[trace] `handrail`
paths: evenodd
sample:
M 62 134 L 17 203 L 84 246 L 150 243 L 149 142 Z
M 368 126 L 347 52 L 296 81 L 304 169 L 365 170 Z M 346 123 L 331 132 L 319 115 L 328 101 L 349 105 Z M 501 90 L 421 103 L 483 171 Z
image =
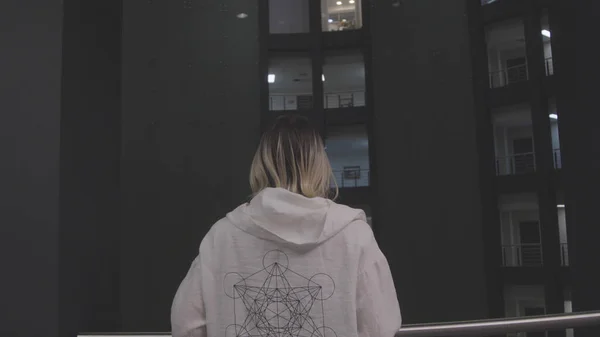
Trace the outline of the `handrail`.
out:
M 394 337 L 444 337 L 457 336 L 466 337 L 468 336 L 477 337 L 520 332 L 528 332 L 574 328 L 597 325 L 600 325 L 600 311 L 590 311 L 586 312 L 564 314 L 537 316 L 522 318 L 509 318 L 442 323 L 408 325 L 402 328 L 396 333 Z M 163 332 L 155 333 L 83 333 L 78 335 L 79 337 L 98 336 L 170 336 L 170 333 Z
M 516 318 L 484 320 L 444 323 L 440 323 L 416 325 L 409 325 L 400 329 L 395 335 L 395 337 L 440 337 L 459 336 L 463 337 L 470 336 L 487 336 L 501 334 L 521 332 L 530 332 L 573 328 L 596 325 L 600 325 L 600 311 L 592 311 L 577 313 L 538 316 L 523 318 Z

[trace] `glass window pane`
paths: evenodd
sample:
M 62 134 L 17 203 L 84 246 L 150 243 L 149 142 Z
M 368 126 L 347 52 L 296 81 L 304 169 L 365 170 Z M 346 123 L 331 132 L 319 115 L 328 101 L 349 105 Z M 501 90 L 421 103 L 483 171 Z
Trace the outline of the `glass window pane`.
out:
M 323 31 L 338 31 L 358 29 L 362 27 L 362 17 L 361 6 L 362 0 L 321 0 L 322 27 Z
M 289 54 L 287 55 L 279 55 L 271 57 L 269 63 L 269 71 L 267 76 L 267 80 L 269 84 L 269 110 L 307 110 L 313 108 L 312 83 L 312 64 L 310 59 L 307 55 Z
M 338 53 L 334 54 L 331 53 L 326 56 L 323 67 L 324 106 L 326 109 L 339 108 L 347 108 L 361 106 L 365 106 L 365 71 L 363 58 L 361 52 L 355 52 L 347 53 L 342 54 Z
M 270 33 L 275 34 L 304 33 L 309 32 L 309 0 L 269 0 L 269 11 Z
M 553 152 L 553 160 L 555 169 L 562 169 L 562 162 L 560 142 L 559 131 L 559 125 L 558 127 L 559 119 L 559 114 L 557 110 L 556 102 L 554 98 L 550 98 L 548 101 L 549 116 L 551 129 L 551 136 Z
M 503 22 L 486 27 L 486 40 L 488 57 L 489 80 L 491 88 L 503 87 L 510 84 L 528 80 L 525 38 L 523 21 L 519 19 Z
M 325 140 L 327 154 L 329 158 L 337 185 L 341 188 L 369 186 L 370 177 L 369 164 L 369 151 L 367 131 L 365 125 L 350 125 L 344 126 L 328 127 L 326 141 Z
M 543 40 L 543 49 L 544 53 L 545 65 L 546 76 L 550 76 L 554 74 L 552 53 L 551 38 L 551 28 L 549 24 L 548 14 L 547 10 L 544 10 L 541 21 L 541 25 L 542 29 L 540 35 Z

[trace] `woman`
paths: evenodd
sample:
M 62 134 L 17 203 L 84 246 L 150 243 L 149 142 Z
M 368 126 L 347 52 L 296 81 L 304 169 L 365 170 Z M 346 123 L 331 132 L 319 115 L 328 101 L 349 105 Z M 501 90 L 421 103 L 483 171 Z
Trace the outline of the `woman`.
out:
M 220 336 L 319 336 L 332 337 L 371 336 L 392 337 L 402 323 L 393 281 L 387 261 L 377 245 L 363 211 L 340 205 L 327 198 L 330 192 L 331 168 L 320 137 L 305 118 L 290 115 L 278 118 L 271 129 L 264 134 L 253 160 L 250 175 L 250 183 L 254 196 L 250 202 L 240 206 L 214 225 L 201 242 L 198 255 L 175 295 L 171 314 L 173 337 Z

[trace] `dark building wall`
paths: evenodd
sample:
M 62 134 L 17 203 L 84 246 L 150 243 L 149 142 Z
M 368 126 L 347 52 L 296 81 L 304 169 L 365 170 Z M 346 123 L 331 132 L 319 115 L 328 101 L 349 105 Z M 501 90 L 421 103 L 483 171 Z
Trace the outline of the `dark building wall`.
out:
M 118 331 L 119 327 L 119 236 L 118 192 L 120 136 L 120 101 L 121 17 L 122 7 L 121 0 L 90 1 L 82 0 L 65 0 L 64 5 L 64 17 L 62 83 L 60 203 L 60 308 L 61 336 L 74 336 L 81 331 Z
M 373 67 L 372 72 L 374 107 L 373 122 L 377 193 L 373 202 L 375 227 L 379 242 L 391 265 L 406 323 L 475 319 L 489 316 L 486 295 L 481 207 L 479 184 L 475 110 L 474 106 L 472 70 L 465 2 L 411 0 L 374 3 L 372 10 Z
M 62 2 L 57 0 L 37 0 L 25 2 L 16 0 L 9 0 L 0 2 L 0 75 L 0 184 L 0 265 L 2 269 L 0 280 L 0 335 L 17 337 L 58 336 L 58 277 L 59 188 L 60 102 L 62 8 Z
M 170 307 L 173 295 L 195 256 L 201 240 L 212 224 L 235 206 L 247 200 L 250 194 L 247 180 L 251 159 L 259 138 L 261 118 L 259 84 L 265 78 L 259 73 L 258 12 L 256 1 L 188 1 L 178 2 L 149 0 L 123 3 L 123 88 L 121 177 L 122 199 L 120 288 L 123 329 L 127 331 L 168 331 Z M 241 19 L 236 16 L 243 12 L 248 16 Z

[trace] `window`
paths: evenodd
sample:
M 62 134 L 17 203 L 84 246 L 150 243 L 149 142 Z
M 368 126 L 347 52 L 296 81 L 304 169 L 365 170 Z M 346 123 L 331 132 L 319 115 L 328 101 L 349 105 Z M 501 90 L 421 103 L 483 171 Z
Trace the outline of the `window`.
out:
M 362 0 L 321 0 L 322 30 L 327 32 L 336 31 L 352 30 L 362 28 L 362 17 L 361 6 Z
M 539 210 L 537 196 L 534 194 L 517 194 L 513 195 L 500 195 L 498 208 L 500 212 L 502 247 L 503 265 L 507 267 L 522 267 L 541 266 L 543 259 L 542 255 L 541 232 L 539 220 Z
M 530 107 L 527 105 L 517 105 L 493 110 L 492 115 L 496 161 L 496 169 L 497 175 L 507 175 L 531 173 L 536 171 L 533 132 Z
M 270 34 L 276 34 L 303 33 L 309 32 L 309 0 L 269 0 L 269 12 Z
M 545 65 L 546 76 L 550 76 L 554 74 L 552 53 L 551 38 L 552 35 L 548 17 L 548 11 L 544 10 L 541 21 L 541 25 L 542 29 L 540 35 L 543 41 L 543 49 L 544 53 Z
M 563 193 L 557 193 L 557 211 L 559 231 L 559 236 L 561 248 L 561 266 L 569 266 L 569 262 L 568 241 L 567 232 L 566 209 Z
M 326 141 L 326 151 L 329 158 L 337 185 L 341 188 L 369 186 L 370 177 L 369 166 L 369 153 L 367 132 L 365 125 L 350 125 L 346 126 L 328 127 Z
M 365 106 L 365 73 L 363 57 L 359 51 L 352 53 L 329 53 L 325 58 L 323 69 L 324 105 L 325 109 L 340 108 L 348 108 L 361 106 Z
M 549 117 L 550 121 L 551 135 L 553 154 L 553 158 L 554 168 L 558 170 L 562 168 L 562 162 L 560 142 L 558 121 L 559 117 L 556 105 L 556 102 L 554 98 L 548 100 Z
M 496 88 L 505 86 L 511 84 L 528 80 L 528 76 L 524 27 L 522 20 L 513 20 L 488 26 L 486 29 L 486 42 L 488 54 L 489 83 L 491 88 Z
M 312 83 L 312 62 L 308 56 L 296 54 L 288 54 L 274 56 L 270 58 L 267 79 L 269 86 L 269 110 L 307 110 L 313 108 Z

